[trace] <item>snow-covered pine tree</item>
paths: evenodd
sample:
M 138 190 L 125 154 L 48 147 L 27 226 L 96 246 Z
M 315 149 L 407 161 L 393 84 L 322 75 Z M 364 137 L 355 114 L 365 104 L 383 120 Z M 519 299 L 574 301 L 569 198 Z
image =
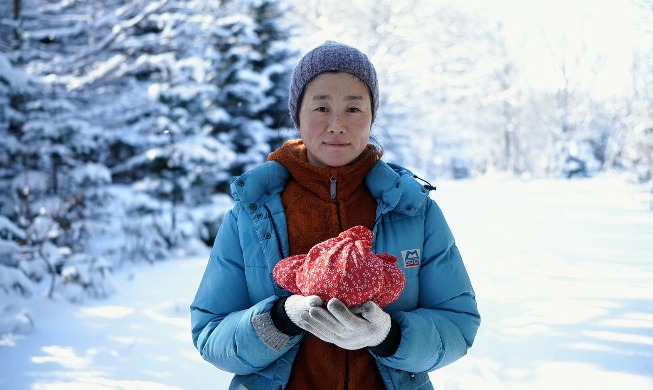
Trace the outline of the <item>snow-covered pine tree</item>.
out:
M 287 48 L 287 41 L 291 33 L 284 19 L 287 9 L 278 0 L 249 0 L 242 2 L 224 2 L 224 9 L 229 11 L 217 19 L 211 34 L 214 53 L 212 60 L 213 73 L 211 81 L 218 89 L 217 104 L 225 110 L 227 114 L 213 129 L 213 134 L 220 139 L 226 139 L 232 144 L 237 155 L 237 162 L 229 172 L 234 175 L 240 174 L 245 170 L 264 161 L 273 147 L 283 140 L 286 128 L 290 125 L 287 111 L 288 83 L 294 60 L 294 53 Z
M 5 158 L 0 162 L 1 178 L 7 184 L 2 186 L 3 209 L 1 214 L 23 233 L 9 237 L 15 247 L 5 265 L 17 268 L 26 278 L 36 283 L 47 280 L 48 295 L 52 296 L 56 288 L 62 284 L 61 271 L 72 253 L 83 253 L 83 257 L 95 263 L 98 257 L 88 251 L 88 244 L 94 227 L 100 227 L 106 222 L 108 213 L 101 208 L 107 197 L 103 189 L 110 181 L 110 174 L 107 168 L 97 163 L 99 131 L 83 121 L 75 118 L 73 105 L 58 93 L 45 93 L 49 89 L 44 83 L 36 81 L 17 68 L 12 68 L 7 59 L 2 57 L 4 79 L 9 81 L 8 104 L 3 106 L 7 119 L 0 133 L 5 142 L 2 147 Z M 41 53 L 33 52 L 35 57 Z M 32 289 L 20 289 L 24 292 Z
M 107 190 L 111 180 L 110 170 L 103 164 L 108 154 L 104 146 L 108 144 L 100 116 L 90 115 L 96 97 L 119 89 L 121 85 L 107 82 L 113 62 L 104 50 L 118 39 L 110 33 L 98 39 L 94 34 L 103 30 L 95 30 L 89 23 L 107 27 L 104 32 L 117 32 L 121 29 L 112 30 L 114 19 L 82 3 L 64 2 L 41 4 L 36 0 L 24 2 L 16 35 L 17 39 L 3 64 L 8 63 L 19 68 L 9 73 L 8 104 L 2 106 L 8 126 L 2 128 L 7 159 L 3 163 L 4 188 L 2 214 L 6 219 L 3 226 L 20 228 L 25 234 L 12 237 L 15 259 L 8 261 L 24 275 L 25 279 L 45 286 L 50 297 L 57 291 L 78 290 L 69 298 L 78 299 L 86 294 L 101 295 L 109 291 L 105 283 L 110 264 L 103 259 L 105 255 L 116 254 L 116 248 L 123 248 L 122 242 L 106 239 L 121 231 L 109 219 L 121 216 L 121 207 L 108 207 L 112 198 Z M 117 4 L 107 4 L 108 9 L 117 6 L 112 12 L 123 14 L 135 13 L 132 8 Z M 85 19 L 78 16 L 93 14 L 98 17 Z M 38 80 L 20 84 L 22 78 Z
M 264 160 L 279 134 L 278 128 L 287 125 L 286 105 L 291 53 L 285 49 L 288 32 L 283 21 L 285 10 L 279 1 L 224 2 L 208 3 L 202 0 L 159 0 L 141 3 L 118 0 L 95 3 L 24 0 L 19 22 L 1 24 L 16 29 L 16 40 L 7 60 L 41 81 L 37 94 L 29 102 L 21 97 L 3 106 L 5 121 L 10 114 L 21 120 L 16 123 L 16 157 L 8 157 L 6 176 L 16 182 L 21 178 L 29 177 L 29 194 L 3 208 L 8 227 L 26 229 L 34 223 L 34 234 L 39 233 L 39 252 L 50 257 L 39 272 L 52 275 L 57 286 L 64 282 L 80 285 L 90 293 L 94 285 L 82 265 L 100 264 L 102 269 L 142 258 L 152 261 L 165 257 L 181 236 L 186 243 L 196 238 L 211 243 L 227 205 L 229 177 Z M 14 210 L 22 210 L 34 220 L 29 222 Z M 81 254 L 88 254 L 87 261 L 82 261 Z
M 33 81 L 25 72 L 13 66 L 8 58 L 4 53 L 0 53 L 0 139 L 4 140 L 0 144 L 0 294 L 10 294 L 31 295 L 34 289 L 33 282 L 25 274 L 21 268 L 25 258 L 29 258 L 33 248 L 28 245 L 28 235 L 25 228 L 28 223 L 29 201 L 29 187 L 18 182 L 17 178 L 23 170 L 22 158 L 23 146 L 18 133 L 25 117 L 21 112 L 21 107 L 35 88 Z
M 230 178 L 250 166 L 263 162 L 270 150 L 270 143 L 276 141 L 286 113 L 290 53 L 285 48 L 286 32 L 282 25 L 283 9 L 278 2 L 225 2 L 212 6 L 196 1 L 174 1 L 142 20 L 150 39 L 160 42 L 157 56 L 141 53 L 141 65 L 137 70 L 137 84 L 146 84 L 152 110 L 146 127 L 139 128 L 140 139 L 135 139 L 133 131 L 117 139 L 123 152 L 132 152 L 112 168 L 116 182 L 132 183 L 153 199 L 149 204 L 158 206 L 139 210 L 151 216 L 165 210 L 166 217 L 155 223 L 156 229 L 171 247 L 181 236 L 198 235 L 203 240 L 211 244 L 222 217 L 212 212 L 196 213 L 193 209 L 207 210 L 213 202 L 224 203 L 223 196 L 229 193 Z M 124 146 L 126 139 L 135 140 Z

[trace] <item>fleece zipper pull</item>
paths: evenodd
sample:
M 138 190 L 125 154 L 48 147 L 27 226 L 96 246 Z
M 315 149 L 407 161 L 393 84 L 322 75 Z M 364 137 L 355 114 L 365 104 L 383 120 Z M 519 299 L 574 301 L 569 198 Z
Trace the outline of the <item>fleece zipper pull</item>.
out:
M 330 168 L 331 177 L 330 178 L 330 195 L 331 199 L 336 199 L 337 193 L 337 186 L 338 172 L 337 168 Z

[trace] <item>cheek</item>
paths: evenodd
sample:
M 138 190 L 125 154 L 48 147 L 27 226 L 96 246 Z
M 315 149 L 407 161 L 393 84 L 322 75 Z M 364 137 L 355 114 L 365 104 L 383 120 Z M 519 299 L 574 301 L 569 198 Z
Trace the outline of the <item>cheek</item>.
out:
M 323 120 L 318 117 L 310 116 L 306 116 L 301 119 L 300 132 L 302 134 L 315 134 L 320 132 L 324 128 L 325 124 Z
M 356 129 L 357 131 L 361 133 L 370 131 L 372 125 L 371 116 L 367 115 L 359 115 L 361 116 L 352 117 L 351 120 L 350 124 L 352 128 Z
M 369 137 L 371 133 L 371 123 L 372 122 L 363 120 L 359 122 L 361 123 L 357 123 L 356 130 L 357 128 L 357 133 L 359 134 L 360 138 L 365 138 L 369 139 Z

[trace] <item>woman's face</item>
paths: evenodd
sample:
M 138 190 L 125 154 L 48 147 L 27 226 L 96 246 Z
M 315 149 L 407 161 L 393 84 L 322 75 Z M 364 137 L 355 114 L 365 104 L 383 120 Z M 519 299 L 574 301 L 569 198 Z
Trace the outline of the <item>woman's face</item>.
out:
M 344 72 L 327 72 L 319 75 L 308 83 L 305 89 L 299 112 L 299 132 L 307 149 L 308 161 L 311 165 L 337 167 L 347 165 L 356 159 L 366 147 L 369 141 L 372 119 L 371 101 L 368 87 L 363 81 L 351 74 Z

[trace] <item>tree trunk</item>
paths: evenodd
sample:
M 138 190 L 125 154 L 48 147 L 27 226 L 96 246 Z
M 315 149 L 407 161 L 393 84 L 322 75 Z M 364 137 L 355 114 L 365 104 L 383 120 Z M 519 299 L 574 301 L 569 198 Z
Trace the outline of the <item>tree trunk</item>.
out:
M 21 0 L 13 0 L 13 20 L 17 20 L 20 18 L 21 12 Z M 20 34 L 18 28 L 19 27 L 14 27 L 13 32 L 14 38 L 17 45 L 19 44 L 20 40 Z

